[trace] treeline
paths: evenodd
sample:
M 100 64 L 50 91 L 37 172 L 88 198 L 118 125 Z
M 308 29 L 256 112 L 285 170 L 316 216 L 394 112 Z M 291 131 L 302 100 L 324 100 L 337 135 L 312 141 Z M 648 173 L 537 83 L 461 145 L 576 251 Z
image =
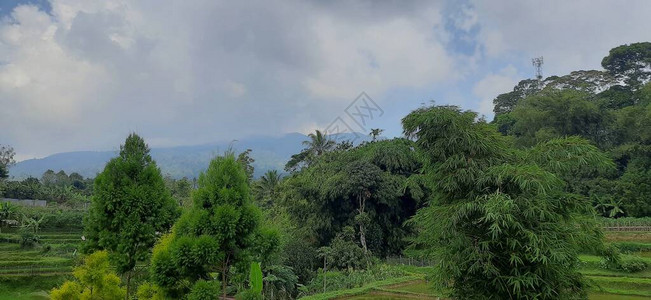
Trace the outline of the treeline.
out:
M 511 92 L 500 95 L 494 101 L 496 114 L 493 123 L 501 133 L 512 138 L 517 147 L 524 148 L 555 138 L 567 136 L 578 136 L 586 139 L 603 151 L 616 163 L 616 169 L 606 174 L 592 176 L 588 178 L 570 177 L 566 179 L 572 192 L 587 196 L 599 213 L 606 217 L 651 217 L 651 138 L 651 47 L 651 43 L 647 42 L 621 46 L 613 49 L 602 61 L 603 71 L 577 71 L 561 77 L 553 76 L 543 80 L 523 80 Z
M 7 198 L 22 199 L 35 199 L 44 200 L 73 207 L 82 207 L 90 202 L 90 198 L 93 190 L 93 179 L 86 178 L 75 172 L 68 175 L 62 170 L 56 173 L 51 170 L 46 170 L 40 179 L 32 177 L 27 178 L 21 181 L 8 181 L 4 183 L 3 197 Z

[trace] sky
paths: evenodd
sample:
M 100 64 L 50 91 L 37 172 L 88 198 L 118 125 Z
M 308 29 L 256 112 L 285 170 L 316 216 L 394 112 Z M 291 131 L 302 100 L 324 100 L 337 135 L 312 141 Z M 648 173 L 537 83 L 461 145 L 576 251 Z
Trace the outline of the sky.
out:
M 492 119 L 492 98 L 510 90 L 520 80 L 534 77 L 532 57 L 544 56 L 543 76 L 566 74 L 574 70 L 601 69 L 600 62 L 613 46 L 651 40 L 651 1 L 560 0 L 538 1 L 519 0 L 479 1 L 341 1 L 90 0 L 0 0 L 0 143 L 15 147 L 17 161 L 68 151 L 116 149 L 130 131 L 140 133 L 152 147 L 204 144 L 256 136 L 278 136 L 291 132 L 312 133 L 315 129 L 366 132 L 373 128 L 384 128 L 384 137 L 401 136 L 400 119 L 414 109 L 430 103 L 459 105 Z

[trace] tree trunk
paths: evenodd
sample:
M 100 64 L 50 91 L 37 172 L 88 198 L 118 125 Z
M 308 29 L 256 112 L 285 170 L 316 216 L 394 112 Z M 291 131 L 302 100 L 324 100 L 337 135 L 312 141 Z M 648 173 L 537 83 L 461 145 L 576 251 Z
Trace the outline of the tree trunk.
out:
M 130 283 L 131 279 L 132 271 L 128 271 L 127 274 L 126 291 L 125 300 L 127 300 L 129 299 L 130 289 Z
M 222 291 L 223 299 L 226 299 L 227 296 L 226 291 L 227 286 L 226 275 L 226 267 L 223 267 L 222 270 Z
M 364 251 L 365 255 L 368 251 L 366 243 L 365 234 L 364 221 L 360 218 L 359 222 L 360 238 L 360 242 Z M 365 207 L 365 199 L 364 195 L 360 194 L 359 196 L 358 194 L 358 202 L 359 206 L 358 211 L 360 216 L 364 215 Z

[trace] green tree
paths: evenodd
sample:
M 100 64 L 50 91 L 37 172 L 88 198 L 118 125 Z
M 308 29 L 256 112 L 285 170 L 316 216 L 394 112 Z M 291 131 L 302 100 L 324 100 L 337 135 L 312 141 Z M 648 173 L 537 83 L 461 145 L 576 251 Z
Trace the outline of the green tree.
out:
M 252 149 L 247 149 L 239 154 L 237 158 L 237 160 L 243 167 L 247 176 L 247 179 L 251 182 L 253 178 L 254 170 L 253 164 L 255 161 L 251 156 Z
M 644 42 L 640 43 L 635 43 L 628 45 L 624 45 L 611 49 L 608 56 L 604 57 L 601 63 L 604 68 L 616 76 L 625 78 L 628 85 L 634 88 L 640 87 L 640 83 L 645 82 L 651 79 L 651 42 Z
M 303 145 L 307 147 L 300 152 L 300 153 L 293 155 L 286 165 L 284 170 L 290 171 L 294 171 L 301 168 L 303 166 L 311 164 L 316 158 L 335 149 L 337 145 L 334 140 L 330 139 L 328 135 L 317 130 L 313 133 L 308 134 L 309 139 L 303 142 Z
M 9 169 L 15 162 L 14 158 L 15 154 L 13 147 L 4 145 L 0 145 L 0 180 L 7 178 L 9 174 Z
M 2 228 L 6 223 L 8 221 L 14 217 L 16 216 L 17 210 L 16 206 L 9 202 L 2 202 L 4 203 L 0 203 L 0 234 Z
M 553 91 L 541 93 L 524 99 L 516 106 L 511 114 L 515 121 L 510 131 L 517 137 L 517 144 L 524 146 L 532 146 L 539 142 L 559 137 L 577 135 L 601 144 L 607 143 L 609 136 L 605 135 L 608 122 L 607 116 L 601 110 L 597 104 L 590 100 L 590 94 L 569 90 Z
M 336 142 L 332 140 L 324 133 L 316 129 L 315 133 L 308 134 L 309 140 L 303 142 L 303 145 L 307 146 L 307 150 L 317 156 L 323 155 L 325 153 L 332 150 L 336 146 Z
M 107 251 L 98 251 L 85 257 L 83 265 L 75 268 L 73 274 L 76 280 L 64 282 L 60 288 L 54 288 L 50 293 L 51 300 L 118 300 L 124 298 L 127 294 L 125 289 L 120 286 L 120 279 L 111 268 L 109 262 Z
M 159 234 L 165 232 L 170 228 L 178 214 L 178 206 L 166 188 L 161 172 L 149 154 L 149 148 L 141 137 L 135 134 L 130 134 L 122 146 L 118 157 L 111 159 L 106 165 L 103 171 L 96 177 L 89 215 L 86 221 L 86 234 L 89 244 L 87 249 L 105 249 L 109 251 L 119 273 L 126 274 L 127 293 L 129 293 L 132 271 L 138 261 L 144 261 L 148 256 Z
M 566 193 L 559 174 L 569 172 L 575 168 L 589 167 L 592 162 L 601 167 L 610 165 L 604 155 L 585 141 L 568 148 L 559 145 L 571 144 L 577 141 L 553 140 L 551 145 L 542 145 L 538 151 L 515 151 L 493 127 L 478 119 L 476 114 L 450 105 L 417 109 L 402 120 L 405 134 L 414 139 L 428 158 L 425 169 L 434 185 L 434 192 L 426 207 L 418 211 L 412 222 L 418 227 L 419 233 L 413 246 L 439 261 L 433 276 L 436 285 L 450 289 L 453 297 L 464 299 L 554 299 L 585 298 L 584 283 L 577 269 L 579 252 L 582 246 L 590 244 L 597 250 L 601 246 L 599 231 L 590 221 L 591 206 L 585 198 Z M 557 162 L 558 157 L 566 158 L 562 163 Z
M 298 227 L 309 231 L 314 237 L 309 239 L 316 247 L 327 246 L 336 235 L 346 226 L 356 228 L 359 243 L 365 243 L 368 250 L 377 255 L 382 256 L 400 253 L 411 230 L 402 224 L 413 215 L 425 193 L 424 189 L 415 178 L 422 166 L 421 159 L 412 142 L 405 139 L 394 139 L 374 142 L 343 151 L 334 151 L 326 153 L 318 161 L 283 180 L 282 193 L 278 204 L 285 208 Z
M 282 177 L 277 170 L 269 170 L 256 182 L 254 190 L 256 194 L 256 198 L 263 207 L 270 207 L 273 203 L 279 196 L 279 186 L 281 182 Z
M 152 278 L 160 286 L 164 288 L 172 295 L 179 297 L 186 293 L 195 282 L 202 279 L 207 280 L 211 278 L 210 272 L 218 272 L 221 277 L 223 295 L 226 296 L 230 273 L 232 267 L 246 268 L 251 259 L 266 255 L 276 247 L 277 239 L 272 232 L 263 232 L 258 227 L 261 217 L 259 209 L 252 203 L 247 176 L 243 167 L 236 159 L 232 152 L 212 160 L 207 170 L 199 175 L 198 188 L 192 193 L 193 207 L 185 212 L 174 226 L 172 233 L 161 240 L 154 250 L 151 265 Z
M 376 129 L 371 129 L 369 136 L 371 136 L 373 142 L 377 140 L 377 139 L 381 134 L 384 130 L 383 129 L 375 128 Z
M 53 170 L 49 169 L 43 173 L 40 181 L 43 185 L 48 186 L 54 185 L 56 182 L 56 174 Z

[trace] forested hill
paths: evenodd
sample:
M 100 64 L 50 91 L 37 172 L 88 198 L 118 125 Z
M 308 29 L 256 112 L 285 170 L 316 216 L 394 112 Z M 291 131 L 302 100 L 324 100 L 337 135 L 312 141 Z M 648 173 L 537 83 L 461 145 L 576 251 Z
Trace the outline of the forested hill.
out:
M 512 136 L 515 144 L 521 148 L 526 148 L 558 137 L 579 136 L 589 140 L 612 158 L 618 169 L 610 174 L 594 176 L 590 179 L 567 178 L 572 192 L 589 196 L 601 214 L 608 217 L 631 216 L 651 216 L 651 43 L 645 42 L 620 46 L 612 49 L 601 61 L 603 70 L 576 71 L 564 76 L 553 76 L 539 80 L 535 79 L 523 80 L 512 91 L 498 96 L 494 101 L 495 118 L 493 122 L 502 134 Z
M 106 162 L 117 155 L 117 149 L 113 151 L 83 151 L 54 154 L 40 159 L 31 159 L 19 162 L 10 169 L 10 177 L 17 180 L 26 178 L 30 176 L 40 178 L 44 172 L 49 169 L 57 171 L 63 170 L 67 173 L 77 172 L 86 177 L 93 177 L 102 170 Z M 303 147 L 302 142 L 308 139 L 305 135 L 298 133 L 292 133 L 277 137 L 255 137 L 239 140 L 231 144 L 236 153 L 252 148 L 250 156 L 254 159 L 254 177 L 258 177 L 268 170 L 274 169 L 282 171 L 286 163 L 290 159 L 291 155 L 300 152 Z M 159 148 L 152 148 L 151 153 L 164 174 L 168 174 L 176 178 L 186 177 L 191 178 L 195 177 L 205 169 L 211 159 L 229 149 L 231 143 L 226 142 L 202 145 Z M 360 142 L 366 139 L 365 135 L 359 134 L 360 138 L 355 142 Z M 341 139 L 349 139 L 353 137 L 351 133 Z

